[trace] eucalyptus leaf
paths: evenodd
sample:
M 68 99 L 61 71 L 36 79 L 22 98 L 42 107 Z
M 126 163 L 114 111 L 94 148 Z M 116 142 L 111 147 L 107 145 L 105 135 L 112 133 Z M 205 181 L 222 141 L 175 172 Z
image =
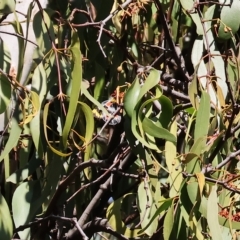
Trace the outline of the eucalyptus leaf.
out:
M 1 0 L 0 3 L 0 14 L 8 14 L 12 12 L 14 12 L 16 4 L 14 0 Z
M 41 191 L 41 189 L 39 181 L 32 181 L 28 182 L 25 182 L 19 185 L 17 189 L 15 191 L 13 195 L 12 204 L 13 217 L 14 221 L 16 227 L 29 223 L 33 218 L 39 209 L 41 205 L 40 197 Z M 25 230 L 21 231 L 18 233 L 22 239 L 30 239 L 30 228 L 26 228 Z
M 9 208 L 6 201 L 1 193 L 0 194 L 0 238 L 6 240 L 11 240 L 12 238 L 13 230 L 13 226 L 12 219 Z
M 146 181 L 142 181 L 139 186 L 138 188 L 138 192 L 137 196 L 138 196 L 137 200 L 139 200 L 137 202 L 140 213 L 141 225 L 145 230 L 144 231 L 148 236 L 152 236 L 155 231 L 157 230 L 158 222 L 157 218 L 153 219 L 153 216 L 156 211 L 156 208 L 154 204 L 153 203 L 153 199 L 152 194 L 150 190 L 150 185 Z M 148 224 L 150 219 L 152 219 L 152 221 L 150 225 L 149 226 Z M 148 226 L 146 229 L 147 224 Z
M 219 240 L 223 239 L 221 234 L 221 230 L 218 218 L 218 205 L 217 190 L 217 186 L 213 186 L 208 200 L 207 209 L 207 220 L 210 230 L 211 235 L 213 240 Z

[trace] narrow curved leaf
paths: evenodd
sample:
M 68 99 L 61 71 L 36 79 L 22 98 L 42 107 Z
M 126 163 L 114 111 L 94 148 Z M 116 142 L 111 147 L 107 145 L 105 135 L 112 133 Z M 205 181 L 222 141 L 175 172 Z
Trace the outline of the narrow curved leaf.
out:
M 167 240 L 172 239 L 170 237 L 173 230 L 174 220 L 174 204 L 172 204 L 170 208 L 168 210 L 164 220 L 163 229 L 163 234 L 164 240 Z
M 13 225 L 11 215 L 7 204 L 4 198 L 0 192 L 0 239 L 9 240 L 13 239 L 12 238 L 13 230 Z
M 0 162 L 4 159 L 7 154 L 16 146 L 19 140 L 19 138 L 21 134 L 22 129 L 19 125 L 17 121 L 17 119 L 13 118 L 11 124 L 11 129 L 10 131 L 8 140 L 3 151 L 0 156 Z
M 217 187 L 216 185 L 212 187 L 212 190 L 208 199 L 207 204 L 207 220 L 210 230 L 211 236 L 213 240 L 222 240 L 221 231 L 218 218 L 218 202 L 217 191 Z
M 202 137 L 207 137 L 209 125 L 210 111 L 210 98 L 208 93 L 204 92 L 202 92 L 202 96 L 200 102 L 199 108 L 197 112 L 195 128 L 194 135 L 195 141 Z
M 153 217 L 156 211 L 156 207 L 154 203 L 150 187 L 150 184 L 146 181 L 142 181 L 139 186 L 138 188 L 137 199 L 137 204 L 139 209 L 140 215 L 141 226 L 145 229 L 144 231 L 148 236 L 152 236 L 153 234 L 157 229 L 158 224 L 158 220 L 157 218 L 153 219 Z M 152 220 L 151 224 L 149 225 L 148 224 L 150 220 Z M 148 227 L 146 227 L 147 225 L 148 225 Z
M 38 111 L 36 112 L 34 117 L 30 123 L 30 128 L 33 139 L 34 144 L 41 159 L 43 156 L 43 149 L 40 131 L 41 127 L 40 114 L 40 108 L 42 105 L 47 93 L 47 73 L 45 70 L 44 64 L 45 63 L 41 62 L 34 71 L 32 79 L 32 83 L 31 87 L 32 93 L 32 97 Z M 53 60 L 54 59 L 50 60 L 53 61 Z
M 69 152 L 71 153 L 65 153 L 61 152 L 53 147 L 50 143 L 48 139 L 47 130 L 47 119 L 49 108 L 50 103 L 47 103 L 44 108 L 43 115 L 43 127 L 46 140 L 48 144 L 48 145 L 53 152 L 58 155 L 62 157 L 66 157 L 71 155 L 73 153 Z
M 151 120 L 147 118 L 144 118 L 143 123 L 142 122 L 144 131 L 150 135 L 155 137 L 158 138 L 164 139 L 174 143 L 176 143 L 176 137 L 166 129 L 158 126 Z
M 0 114 L 4 112 L 7 108 L 9 104 L 11 96 L 12 91 L 11 84 L 9 80 L 5 75 L 1 74 L 0 75 Z
M 68 112 L 67 113 L 65 124 L 63 128 L 62 137 L 62 143 L 65 150 L 67 146 L 67 139 L 73 122 L 75 113 L 77 108 L 77 101 L 80 95 L 81 84 L 82 80 L 82 69 L 81 64 L 82 64 L 80 48 L 80 43 L 79 38 L 77 32 L 73 31 L 72 38 L 72 43 L 70 49 L 73 57 L 72 72 L 72 79 L 69 79 L 69 81 L 72 81 L 72 87 L 70 96 Z

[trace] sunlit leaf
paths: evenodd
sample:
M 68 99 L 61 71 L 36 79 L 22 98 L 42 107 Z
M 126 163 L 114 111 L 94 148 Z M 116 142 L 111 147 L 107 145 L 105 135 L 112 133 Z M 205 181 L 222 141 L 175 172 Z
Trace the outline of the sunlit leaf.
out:
M 170 208 L 168 210 L 165 217 L 163 227 L 163 234 L 164 240 L 166 240 L 170 239 L 171 234 L 173 229 L 174 221 L 174 204 L 172 204 Z
M 226 1 L 226 2 L 231 3 L 230 6 L 223 6 L 221 10 L 220 19 L 221 19 L 220 26 L 218 30 L 218 37 L 221 39 L 226 40 L 233 37 L 233 35 L 238 31 L 240 24 L 240 19 L 235 17 L 238 16 L 240 12 L 240 1 L 235 1 Z
M 0 14 L 8 14 L 12 12 L 14 12 L 16 3 L 15 2 L 14 0 L 1 0 L 0 3 Z
M 11 129 L 10 131 L 8 140 L 3 151 L 0 156 L 0 160 L 1 162 L 8 153 L 16 146 L 19 140 L 19 139 L 22 129 L 19 125 L 17 121 L 18 120 L 14 118 L 12 120 L 12 124 Z
M 195 141 L 202 137 L 206 137 L 208 132 L 209 123 L 210 113 L 210 99 L 209 94 L 205 93 L 207 92 L 202 92 L 202 94 L 198 111 L 197 112 L 195 130 L 194 134 L 195 140 Z
M 54 43 L 55 37 L 52 20 L 51 22 L 50 17 L 47 12 L 43 10 L 43 11 L 40 12 L 40 11 L 36 14 L 35 15 L 33 21 L 33 28 L 35 35 L 39 48 L 43 55 L 47 54 L 52 48 L 53 46 L 51 41 L 53 41 Z M 44 21 L 43 19 L 44 17 Z
M 131 229 L 126 226 L 125 226 L 121 219 L 121 213 L 120 211 L 122 202 L 124 197 L 128 196 L 126 194 L 125 196 L 118 199 L 112 202 L 108 207 L 106 213 L 106 217 L 108 220 L 110 227 L 119 233 L 123 234 L 124 236 L 134 238 L 143 234 L 138 233 L 139 231 L 139 229 L 129 230 Z
M 135 79 L 128 90 L 127 91 L 124 96 L 124 109 L 129 117 L 132 117 L 134 109 L 136 106 L 138 102 L 138 98 L 141 90 L 142 85 L 141 87 L 140 79 L 137 76 Z
M 156 217 L 154 220 L 153 217 L 154 213 L 155 215 L 156 207 L 154 203 L 153 205 L 153 199 L 149 183 L 146 181 L 142 181 L 139 186 L 138 188 L 137 199 L 138 209 L 139 207 L 141 226 L 145 229 L 144 231 L 148 236 L 152 236 L 153 234 L 156 230 L 158 225 L 158 221 Z M 151 219 L 152 219 L 151 225 L 149 225 L 146 229 L 146 227 Z
M 205 183 L 205 177 L 203 173 L 200 172 L 195 174 L 198 182 L 199 188 L 200 196 L 202 196 L 203 190 Z
M 19 185 L 17 189 L 15 191 L 13 195 L 12 204 L 13 217 L 14 221 L 16 227 L 26 224 L 30 221 L 31 221 L 34 216 L 41 205 L 40 196 L 41 192 L 41 188 L 39 182 L 40 181 L 32 181 L 28 182 L 25 182 Z M 21 231 L 18 233 L 22 239 L 30 239 L 30 228 L 26 228 L 25 230 Z
M 197 31 L 198 35 L 202 35 L 203 33 L 203 29 L 200 17 L 194 10 L 194 1 L 192 0 L 180 0 L 180 2 L 182 6 L 185 10 L 189 11 L 191 17 L 195 23 L 197 27 Z
M 179 165 L 181 164 L 177 157 L 177 148 L 176 143 L 168 141 L 166 141 L 165 146 L 165 154 L 166 162 L 169 172 L 169 176 L 168 178 L 170 186 L 170 191 L 169 195 L 170 197 L 174 197 L 179 194 L 179 190 L 182 182 L 182 175 L 180 171 Z M 175 120 L 171 125 L 170 131 L 176 138 L 177 132 L 177 124 Z
M 207 220 L 210 230 L 211 236 L 213 240 L 220 240 L 222 239 L 220 225 L 219 226 L 218 213 L 218 204 L 217 191 L 217 187 L 216 185 L 212 187 L 212 190 L 208 199 L 207 209 L 208 207 L 207 216 Z

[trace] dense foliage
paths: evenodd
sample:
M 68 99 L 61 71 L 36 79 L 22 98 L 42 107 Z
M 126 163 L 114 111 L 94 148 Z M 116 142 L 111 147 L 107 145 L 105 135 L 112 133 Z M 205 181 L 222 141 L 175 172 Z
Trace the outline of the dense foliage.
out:
M 240 115 L 239 76 L 240 62 L 239 47 L 240 1 L 148 0 L 18 0 L 0 1 L 0 141 L 1 146 L 0 239 L 66 239 L 70 240 L 79 239 L 190 239 L 237 239 L 240 227 L 239 151 Z

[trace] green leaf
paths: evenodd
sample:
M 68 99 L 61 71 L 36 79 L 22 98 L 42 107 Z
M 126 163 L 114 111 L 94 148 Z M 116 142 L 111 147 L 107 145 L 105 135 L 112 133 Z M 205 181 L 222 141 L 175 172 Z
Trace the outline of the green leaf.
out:
M 168 168 L 169 174 L 168 180 L 170 185 L 170 190 L 169 195 L 170 197 L 174 197 L 178 195 L 179 194 L 179 190 L 183 180 L 180 168 L 178 166 L 181 164 L 177 157 L 177 150 L 176 143 L 170 142 L 171 141 L 166 141 L 165 146 L 165 153 L 166 163 Z M 170 131 L 173 136 L 177 137 L 177 123 L 175 120 L 171 125 Z
M 162 95 L 159 100 L 159 101 L 161 105 L 161 112 L 159 120 L 161 124 L 164 128 L 168 128 L 168 125 L 172 118 L 173 112 L 173 107 L 172 103 L 169 98 L 163 95 Z
M 58 189 L 60 178 L 61 180 L 61 175 L 63 171 L 63 159 L 60 154 L 57 155 L 53 154 L 52 150 L 48 149 L 45 160 L 47 164 L 46 171 L 45 169 L 46 179 L 46 183 L 43 188 L 41 194 L 42 210 L 43 214 L 48 208 L 51 202 L 53 197 L 56 192 L 57 187 Z
M 154 137 L 164 139 L 174 143 L 176 143 L 176 137 L 166 129 L 158 126 L 151 120 L 147 118 L 144 118 L 143 123 L 142 121 L 143 126 L 143 130 L 150 135 Z
M 54 148 L 50 143 L 48 139 L 47 128 L 47 119 L 49 108 L 50 103 L 48 103 L 44 106 L 43 117 L 43 127 L 45 138 L 48 144 L 48 145 L 53 152 L 58 155 L 62 157 L 66 157 L 71 155 L 73 153 L 69 152 L 71 153 L 64 153 L 60 151 L 59 150 Z
M 47 12 L 43 10 L 36 13 L 33 19 L 33 28 L 37 42 L 39 48 L 43 55 L 45 55 L 53 48 L 51 40 L 54 44 L 55 38 L 55 36 L 52 22 Z M 47 30 L 46 28 L 47 25 Z
M 197 82 L 197 75 L 195 72 L 193 79 L 191 83 L 189 83 L 189 87 L 188 92 L 190 100 L 190 101 L 192 105 L 195 109 L 198 109 L 199 101 L 198 93 Z
M 121 17 L 122 11 L 117 12 L 119 13 L 113 15 L 112 20 L 113 23 L 118 33 L 121 34 L 122 28 Z M 119 4 L 117 0 L 114 0 L 114 1 L 111 12 L 113 12 L 117 10 L 119 6 Z
M 137 197 L 137 204 L 139 209 L 141 225 L 145 230 L 144 231 L 148 236 L 152 236 L 153 234 L 157 229 L 158 224 L 158 220 L 157 218 L 153 219 L 154 213 L 155 215 L 156 210 L 155 203 L 154 205 L 152 194 L 150 188 L 150 184 L 146 181 L 142 181 L 139 186 L 138 188 Z M 146 228 L 146 227 L 151 219 L 152 220 L 151 224 Z
M 111 203 L 107 209 L 106 213 L 106 217 L 108 220 L 108 222 L 112 229 L 128 238 L 135 238 L 143 234 L 144 233 L 138 233 L 139 231 L 139 229 L 130 230 L 127 226 L 126 227 L 122 221 L 121 214 L 121 207 L 123 199 L 130 194 L 127 194 Z
M 0 3 L 0 14 L 7 14 L 11 13 L 15 11 L 16 2 L 13 0 L 1 0 Z
M 14 221 L 16 227 L 29 223 L 33 218 L 39 209 L 41 205 L 40 197 L 41 195 L 41 189 L 39 181 L 31 181 L 29 182 L 25 182 L 19 185 L 15 191 L 13 195 L 12 204 L 13 217 Z M 27 228 L 24 230 L 17 233 L 19 234 L 21 239 L 30 239 L 30 228 Z
M 4 112 L 7 108 L 9 104 L 11 96 L 12 91 L 11 86 L 11 84 L 9 80 L 5 75 L 1 74 L 0 75 L 0 114 Z
M 195 128 L 194 135 L 195 141 L 203 137 L 207 137 L 209 125 L 210 111 L 210 99 L 209 94 L 203 91 L 202 94 L 202 96 L 200 102 L 199 108 L 197 112 Z
M 81 91 L 84 96 L 91 102 L 96 106 L 97 106 L 97 108 L 103 112 L 103 113 L 108 114 L 107 110 L 103 107 L 103 105 L 99 102 L 88 92 L 87 87 L 84 81 L 82 81 Z
M 228 93 L 228 88 L 226 82 L 226 78 L 224 58 L 221 56 L 221 52 L 218 50 L 218 46 L 216 42 L 215 34 L 213 30 L 212 25 L 211 21 L 208 21 L 204 24 L 206 24 L 207 29 L 212 29 L 212 30 L 208 31 L 207 32 L 206 37 L 208 40 L 209 48 L 211 55 L 211 60 L 214 66 L 217 84 L 218 86 L 221 90 L 223 97 L 223 101 L 224 101 Z M 205 17 L 206 19 L 210 19 L 214 18 L 214 14 L 216 11 L 216 5 L 211 5 L 205 13 Z M 214 90 L 211 88 L 209 92 L 211 100 L 216 99 L 216 95 L 215 91 L 211 91 Z M 221 106 L 219 97 L 217 97 L 217 103 L 219 107 Z M 233 1 L 236 2 L 240 2 L 238 1 Z M 223 8 L 224 9 L 225 5 Z
M 70 96 L 68 112 L 67 113 L 65 124 L 63 128 L 62 139 L 62 143 L 65 150 L 67 146 L 67 139 L 72 125 L 77 107 L 77 100 L 79 99 L 81 87 L 82 79 L 82 68 L 81 64 L 82 64 L 80 48 L 80 43 L 79 38 L 77 32 L 73 31 L 72 37 L 72 41 L 70 49 L 73 58 L 72 71 L 72 77 L 73 78 L 68 81 L 72 81 L 72 88 Z
M 137 76 L 133 82 L 130 87 L 127 91 L 124 96 L 124 100 L 123 103 L 124 109 L 129 117 L 132 117 L 134 109 L 138 102 L 138 99 L 141 89 L 142 86 L 141 86 L 139 77 Z
M 185 10 L 188 10 L 190 15 L 192 19 L 196 25 L 197 29 L 197 34 L 199 35 L 203 35 L 203 29 L 201 20 L 199 14 L 194 11 L 194 1 L 192 0 L 180 0 L 180 2 L 182 6 Z
M 207 84 L 208 81 L 206 76 L 208 75 L 208 71 L 203 59 L 202 56 L 204 49 L 204 41 L 202 36 L 198 38 L 197 38 L 194 43 L 191 55 L 192 62 L 195 69 L 194 79 L 189 88 L 189 93 L 191 102 L 196 109 L 197 109 L 198 104 L 197 85 L 198 78 L 201 85 L 200 85 L 202 89 L 207 90 L 207 91 L 210 96 L 212 104 L 213 103 L 217 105 L 216 93 L 212 84 Z M 211 46 L 215 47 L 215 42 L 211 42 Z M 208 36 L 211 37 L 212 35 Z M 211 53 L 214 54 L 214 52 Z
M 18 47 L 16 48 L 18 49 L 17 53 L 15 53 L 11 52 L 12 62 L 17 65 L 15 66 L 13 66 L 17 68 L 18 69 L 14 69 L 17 74 L 16 79 L 17 80 L 21 79 L 22 72 L 24 64 L 24 40 L 20 37 L 18 37 L 17 40 Z M 21 25 L 17 18 L 18 17 L 16 17 L 16 21 L 11 21 L 10 23 L 12 26 L 16 34 L 18 34 L 22 36 L 23 38 L 23 30 Z M 11 43 L 11 40 L 10 41 Z
M 160 207 L 158 207 L 158 208 L 155 212 L 151 219 L 150 219 L 148 223 L 144 228 L 139 231 L 139 233 L 143 233 L 152 223 L 162 212 L 167 211 L 168 208 L 169 210 L 170 205 L 171 207 L 174 199 L 175 198 L 168 198 L 170 199 L 165 199 L 161 201 L 160 202 Z
M 161 72 L 155 69 L 151 69 L 149 74 L 140 90 L 140 92 L 138 96 L 138 101 L 140 101 L 147 92 L 158 84 L 160 80 L 160 74 Z
M 170 237 L 173 230 L 174 222 L 174 205 L 173 202 L 171 206 L 168 210 L 164 220 L 163 229 L 163 234 L 164 240 L 167 240 L 172 239 Z
M 7 154 L 17 145 L 19 138 L 21 134 L 22 129 L 19 125 L 16 118 L 13 118 L 11 122 L 11 129 L 10 131 L 8 140 L 3 151 L 0 156 L 0 162 L 4 159 Z M 17 111 L 16 109 L 15 111 Z
M 221 10 L 220 19 L 221 19 L 220 26 L 218 30 L 218 36 L 220 39 L 227 40 L 230 38 L 232 38 L 234 34 L 238 31 L 240 23 L 240 19 L 237 17 L 235 16 L 239 16 L 240 12 L 240 2 L 239 0 L 231 1 L 230 0 L 223 2 L 226 4 L 230 3 L 230 6 L 223 6 Z
M 88 143 L 92 140 L 92 138 L 94 131 L 94 120 L 92 111 L 90 107 L 86 104 L 82 102 L 78 102 L 79 104 L 80 105 L 85 117 L 85 123 L 86 121 L 85 127 L 86 125 L 85 132 L 85 141 L 86 143 L 84 144 L 86 148 L 85 147 L 84 160 L 85 161 L 89 160 L 91 153 L 92 145 Z M 90 179 L 89 172 L 89 168 L 85 168 L 84 170 L 88 179 Z
M 216 185 L 212 187 L 212 190 L 208 199 L 207 206 L 207 221 L 210 229 L 210 233 L 213 240 L 220 240 L 222 239 L 221 230 L 219 223 L 218 216 L 218 202 L 217 191 L 217 187 Z
M 105 70 L 102 68 L 103 67 L 96 62 L 95 63 L 95 80 L 96 82 L 94 88 L 94 94 L 93 94 L 95 99 L 99 101 L 101 101 L 104 99 L 101 99 L 102 97 L 103 92 L 104 94 L 105 82 Z
M 13 225 L 11 215 L 7 204 L 4 198 L 0 192 L 0 239 L 9 240 L 13 239 L 12 238 L 13 232 Z
M 43 149 L 40 131 L 41 127 L 40 112 L 40 106 L 43 106 L 42 105 L 47 93 L 47 73 L 44 67 L 44 63 L 42 61 L 36 68 L 33 73 L 31 89 L 32 91 L 32 96 L 36 105 L 37 108 L 38 106 L 38 111 L 36 112 L 34 117 L 30 123 L 30 128 L 34 144 L 36 148 L 40 158 L 43 158 Z M 37 97 L 36 97 L 38 94 L 38 100 Z
M 24 167 L 19 169 L 8 177 L 6 180 L 7 182 L 11 182 L 16 184 L 17 183 L 21 182 L 26 179 L 42 164 L 42 160 L 38 159 L 32 158 Z
M 7 77 L 7 72 L 8 74 L 10 70 L 11 60 L 11 56 L 8 48 L 4 41 L 0 40 L 1 44 L 0 45 L 0 52 L 5 53 L 0 55 L 0 68 L 3 72 L 4 73 L 0 73 L 0 114 L 4 112 L 9 104 L 11 96 L 11 85 L 10 81 Z

